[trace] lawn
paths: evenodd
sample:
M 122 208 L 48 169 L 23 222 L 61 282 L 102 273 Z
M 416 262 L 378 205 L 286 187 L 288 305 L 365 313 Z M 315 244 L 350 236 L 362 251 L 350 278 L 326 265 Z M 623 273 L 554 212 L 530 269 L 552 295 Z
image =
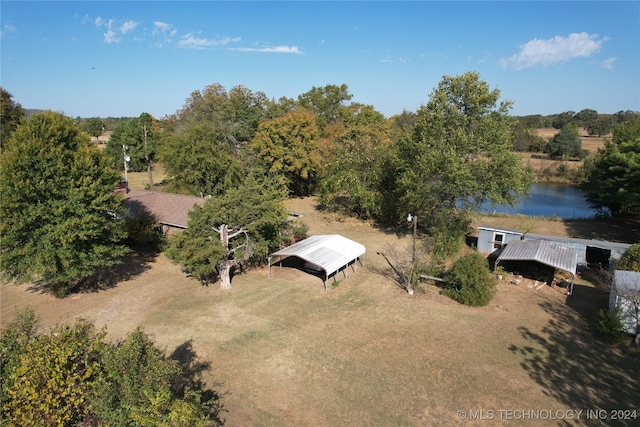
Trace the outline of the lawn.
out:
M 78 292 L 59 301 L 33 287 L 2 285 L 2 323 L 6 323 L 17 310 L 30 305 L 41 317 L 45 326 L 82 317 L 106 327 L 112 339 L 118 339 L 140 324 L 167 354 L 184 345 L 191 346 L 199 358 L 212 364 L 206 380 L 222 394 L 228 426 L 432 426 L 469 425 L 504 424 L 517 420 L 517 425 L 612 425 L 609 419 L 587 419 L 587 410 L 640 409 L 640 353 L 633 347 L 614 348 L 596 339 L 594 321 L 598 308 L 605 304 L 607 296 L 585 277 L 579 278 L 574 295 L 569 300 L 557 289 L 545 286 L 539 290 L 505 280 L 500 282 L 495 300 L 484 308 L 464 307 L 439 294 L 436 286 L 428 284 L 411 297 L 382 274 L 387 266 L 378 252 L 390 246 L 410 251 L 411 239 L 409 224 L 405 234 L 381 231 L 370 224 L 347 218 L 341 218 L 316 210 L 314 198 L 289 200 L 288 209 L 302 214 L 312 234 L 340 234 L 366 245 L 365 266 L 325 292 L 322 280 L 294 269 L 273 267 L 271 279 L 265 267 L 234 277 L 230 292 L 200 285 L 164 257 L 133 258 L 117 273 L 118 281 L 100 292 Z M 561 234 L 571 230 L 560 221 L 548 222 L 521 219 L 531 231 L 540 232 L 551 227 Z M 637 425 L 637 418 L 619 425 Z

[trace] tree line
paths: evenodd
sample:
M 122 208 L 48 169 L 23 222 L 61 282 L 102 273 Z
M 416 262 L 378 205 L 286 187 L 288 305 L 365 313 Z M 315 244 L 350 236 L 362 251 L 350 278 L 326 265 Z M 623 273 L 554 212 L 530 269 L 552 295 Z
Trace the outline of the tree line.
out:
M 3 130 L 12 131 L 11 138 L 3 137 L 2 169 L 0 173 L 3 249 L 1 256 L 3 274 L 16 281 L 44 280 L 64 295 L 74 281 L 91 275 L 97 267 L 117 263 L 127 251 L 123 201 L 111 196 L 126 154 L 131 171 L 140 171 L 160 163 L 169 177 L 162 190 L 208 197 L 203 207 L 192 210 L 188 231 L 168 241 L 166 252 L 201 280 L 215 280 L 254 262 L 261 262 L 269 251 L 280 247 L 300 232 L 301 226 L 287 222 L 282 202 L 285 198 L 316 194 L 324 209 L 343 212 L 387 226 L 405 225 L 408 213 L 420 218 L 419 227 L 433 242 L 433 254 L 442 261 L 460 247 L 470 227 L 470 213 L 483 203 L 512 204 L 528 193 L 532 175 L 515 153 L 523 122 L 510 115 L 511 103 L 473 71 L 457 76 L 444 76 L 420 110 L 386 118 L 372 106 L 354 102 L 346 84 L 315 87 L 294 99 L 285 97 L 275 100 L 240 85 L 228 90 L 218 83 L 193 92 L 179 111 L 158 120 L 147 113 L 118 122 L 104 151 L 93 150 L 77 122 L 49 111 L 25 120 L 8 120 L 12 114 L 19 118 L 20 106 L 3 93 Z M 618 214 L 638 211 L 637 159 L 638 115 L 622 112 L 611 144 L 585 165 L 585 187 L 594 206 Z M 565 126 L 544 148 L 562 157 L 583 155 L 574 126 Z M 594 115 L 585 109 L 571 119 L 585 121 Z

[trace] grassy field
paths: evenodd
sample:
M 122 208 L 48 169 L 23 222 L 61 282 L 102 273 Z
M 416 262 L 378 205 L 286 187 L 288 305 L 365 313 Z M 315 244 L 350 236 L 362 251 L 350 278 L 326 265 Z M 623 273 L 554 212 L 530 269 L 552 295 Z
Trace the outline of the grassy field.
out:
M 575 425 L 612 425 L 610 419 L 587 419 L 586 410 L 640 409 L 640 353 L 633 347 L 614 348 L 601 342 L 594 333 L 596 311 L 606 303 L 607 295 L 586 275 L 578 279 L 574 296 L 567 300 L 562 290 L 546 286 L 539 290 L 507 280 L 500 282 L 495 300 L 484 308 L 464 307 L 439 294 L 437 287 L 426 283 L 420 293 L 409 296 L 386 277 L 386 263 L 377 253 L 390 246 L 409 251 L 411 234 L 386 232 L 357 220 L 329 215 L 317 210 L 314 198 L 288 200 L 288 209 L 302 214 L 311 234 L 338 233 L 366 245 L 365 266 L 324 293 L 322 280 L 295 269 L 274 267 L 270 279 L 265 267 L 234 277 L 231 292 L 202 286 L 162 256 L 150 258 L 133 257 L 103 283 L 104 290 L 75 293 L 60 301 L 34 287 L 2 285 L 1 312 L 3 325 L 21 308 L 33 307 L 46 325 L 84 318 L 106 327 L 111 338 L 118 339 L 140 324 L 168 354 L 179 348 L 192 348 L 200 360 L 209 362 L 208 383 L 222 394 L 228 426 L 404 426 L 499 425 L 515 423 L 520 426 Z M 561 221 L 520 220 L 531 231 L 567 234 L 571 229 Z M 637 425 L 636 419 L 618 425 Z

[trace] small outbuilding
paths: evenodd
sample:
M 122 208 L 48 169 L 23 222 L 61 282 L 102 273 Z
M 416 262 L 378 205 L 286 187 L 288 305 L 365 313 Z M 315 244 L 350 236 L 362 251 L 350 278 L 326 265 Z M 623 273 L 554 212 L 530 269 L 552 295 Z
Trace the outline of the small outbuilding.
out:
M 364 268 L 364 257 L 366 250 L 363 245 L 340 235 L 316 235 L 300 241 L 286 248 L 280 250 L 269 255 L 268 262 L 269 277 L 271 277 L 271 272 L 272 258 L 278 257 L 282 267 L 282 261 L 288 257 L 295 257 L 304 261 L 305 270 L 315 273 L 321 274 L 324 278 L 325 292 L 327 289 L 327 281 L 329 277 L 337 274 L 340 270 L 344 271 L 345 277 L 348 277 L 348 268 L 351 264 L 355 273 L 358 260 Z
M 125 204 L 132 215 L 141 210 L 145 210 L 156 216 L 162 228 L 163 233 L 168 235 L 180 230 L 186 229 L 188 221 L 188 213 L 197 205 L 202 206 L 206 199 L 198 197 L 186 195 L 144 190 L 136 190 L 132 189 L 125 193 Z
M 633 335 L 640 335 L 640 272 L 621 270 L 615 270 L 613 276 L 612 287 L 610 292 L 609 305 L 610 308 L 619 308 L 623 324 L 626 332 Z
M 500 262 L 509 261 L 522 261 L 537 262 L 567 272 L 571 275 L 571 282 L 568 294 L 572 295 L 576 272 L 578 255 L 575 250 L 560 245 L 556 243 L 544 240 L 522 240 L 511 242 L 502 249 L 495 263 L 496 270 Z
M 525 232 L 521 230 L 512 229 L 508 228 L 491 226 L 480 225 L 478 228 L 478 235 L 477 248 L 478 252 L 483 253 L 490 254 L 497 250 L 500 250 L 505 245 L 514 240 L 521 240 Z

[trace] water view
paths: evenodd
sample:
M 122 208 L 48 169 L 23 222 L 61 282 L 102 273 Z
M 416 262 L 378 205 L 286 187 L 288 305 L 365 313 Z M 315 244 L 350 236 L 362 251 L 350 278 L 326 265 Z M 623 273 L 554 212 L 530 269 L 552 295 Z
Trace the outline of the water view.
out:
M 531 195 L 527 198 L 521 198 L 521 204 L 514 207 L 499 205 L 494 208 L 488 203 L 482 205 L 480 211 L 488 213 L 500 213 L 512 215 L 518 214 L 522 215 L 548 217 L 558 217 L 563 219 L 584 218 L 589 218 L 595 216 L 597 212 L 589 206 L 584 197 L 584 192 L 575 186 L 563 184 L 543 183 L 536 183 L 531 186 Z

